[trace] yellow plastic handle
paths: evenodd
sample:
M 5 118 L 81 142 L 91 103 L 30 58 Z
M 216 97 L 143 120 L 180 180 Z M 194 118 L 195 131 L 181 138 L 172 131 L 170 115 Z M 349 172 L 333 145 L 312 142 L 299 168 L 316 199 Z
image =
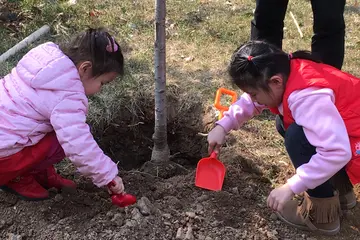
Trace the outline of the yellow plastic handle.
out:
M 223 88 L 219 88 L 216 93 L 214 106 L 220 111 L 219 117 L 219 121 L 223 116 L 223 112 L 228 110 L 229 108 L 230 107 L 221 105 L 220 100 L 221 102 L 221 96 L 224 95 L 228 95 L 232 97 L 232 101 L 231 104 L 233 104 L 237 99 L 237 93 L 228 89 Z

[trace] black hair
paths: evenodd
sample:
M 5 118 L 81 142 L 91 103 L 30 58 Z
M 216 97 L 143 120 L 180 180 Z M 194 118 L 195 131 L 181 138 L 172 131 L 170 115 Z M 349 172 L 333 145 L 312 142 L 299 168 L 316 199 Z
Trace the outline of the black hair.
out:
M 321 62 L 308 51 L 298 51 L 291 54 L 288 54 L 275 46 L 264 41 L 251 41 L 242 45 L 236 49 L 232 56 L 228 71 L 234 84 L 235 84 L 241 89 L 250 87 L 255 89 L 260 88 L 268 92 L 270 91 L 268 84 L 269 79 L 276 74 L 280 74 L 287 80 L 290 74 L 290 61 L 293 59 L 304 59 L 316 62 Z
M 124 70 L 124 60 L 123 55 L 121 49 L 119 45 L 104 28 L 98 28 L 96 29 L 90 28 L 85 31 L 81 32 L 68 42 L 60 45 L 60 49 L 73 61 L 75 65 L 84 61 L 91 61 L 93 65 L 92 68 L 92 76 L 98 76 L 108 72 L 116 72 L 123 76 Z M 109 44 L 111 45 L 110 51 L 106 49 Z

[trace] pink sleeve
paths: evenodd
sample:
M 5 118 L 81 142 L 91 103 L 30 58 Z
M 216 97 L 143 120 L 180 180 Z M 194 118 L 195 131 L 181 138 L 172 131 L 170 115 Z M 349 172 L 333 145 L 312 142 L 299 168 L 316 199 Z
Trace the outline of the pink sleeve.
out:
M 311 145 L 316 147 L 316 154 L 312 156 L 309 162 L 297 168 L 295 175 L 288 180 L 288 183 L 295 194 L 298 194 L 309 189 L 313 189 L 327 181 L 336 173 L 348 163 L 352 156 L 348 134 L 343 120 L 334 103 L 335 102 L 333 90 L 324 88 L 321 89 L 313 87 L 291 93 L 288 100 L 289 106 L 296 123 L 303 127 L 305 135 Z
M 266 107 L 253 102 L 251 99 L 250 95 L 246 93 L 245 93 L 243 94 L 242 94 L 239 100 L 230 106 L 229 110 L 225 112 L 223 118 L 216 122 L 216 124 L 218 124 L 224 128 L 227 133 L 231 130 L 236 130 L 240 128 L 245 122 L 249 120 L 253 117 L 260 114 Z
M 52 112 L 50 119 L 52 125 L 56 133 L 58 139 L 66 155 L 78 169 L 80 173 L 87 177 L 90 177 L 96 186 L 101 187 L 111 182 L 118 173 L 117 165 L 108 157 L 103 152 L 95 141 L 86 122 L 87 101 L 86 97 L 80 94 L 74 93 L 63 100 L 56 106 Z

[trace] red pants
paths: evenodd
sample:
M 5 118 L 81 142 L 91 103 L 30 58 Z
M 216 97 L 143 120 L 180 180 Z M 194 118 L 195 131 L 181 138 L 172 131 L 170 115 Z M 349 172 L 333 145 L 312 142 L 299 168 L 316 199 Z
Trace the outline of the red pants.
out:
M 52 132 L 48 134 L 35 145 L 26 147 L 19 152 L 10 156 L 5 157 L 0 159 L 0 186 L 5 184 L 9 182 L 9 181 L 30 171 L 39 171 L 43 170 L 52 165 L 59 162 L 65 158 L 64 152 L 56 137 L 56 133 Z

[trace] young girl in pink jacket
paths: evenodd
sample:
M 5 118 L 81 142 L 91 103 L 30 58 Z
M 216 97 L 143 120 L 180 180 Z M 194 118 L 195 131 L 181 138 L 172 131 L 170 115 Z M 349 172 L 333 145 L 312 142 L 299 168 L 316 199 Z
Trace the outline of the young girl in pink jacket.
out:
M 32 49 L 20 60 L 15 68 L 0 81 L 0 183 L 1 189 L 11 192 L 26 200 L 41 200 L 49 197 L 48 189 L 53 187 L 59 189 L 65 187 L 76 188 L 75 183 L 58 175 L 53 165 L 68 157 L 77 168 L 81 174 L 91 178 L 94 184 L 99 187 L 105 186 L 113 181 L 112 193 L 122 193 L 124 188 L 121 178 L 117 176 L 118 172 L 117 166 L 110 158 L 106 156 L 95 141 L 86 122 L 86 116 L 88 109 L 88 101 L 87 96 L 100 92 L 102 86 L 111 82 L 118 76 L 123 74 L 123 56 L 119 45 L 109 33 L 102 29 L 87 29 L 65 45 L 61 47 L 51 42 L 46 43 Z
M 294 227 L 330 235 L 336 234 L 340 229 L 339 215 L 341 208 L 348 209 L 355 207 L 356 201 L 351 182 L 355 184 L 360 182 L 360 79 L 333 67 L 319 62 L 309 52 L 299 51 L 292 54 L 287 54 L 266 42 L 254 41 L 243 45 L 234 52 L 230 65 L 229 72 L 232 80 L 244 93 L 239 100 L 232 105 L 208 136 L 209 152 L 214 151 L 218 152 L 225 139 L 226 134 L 231 130 L 239 129 L 245 122 L 254 116 L 259 114 L 266 108 L 277 114 L 276 123 L 277 130 L 285 138 L 285 147 L 296 170 L 296 174 L 280 187 L 273 190 L 269 195 L 267 201 L 268 206 L 278 213 L 279 218 Z M 296 200 L 291 200 L 294 194 L 302 195 L 304 200 L 299 204 Z

